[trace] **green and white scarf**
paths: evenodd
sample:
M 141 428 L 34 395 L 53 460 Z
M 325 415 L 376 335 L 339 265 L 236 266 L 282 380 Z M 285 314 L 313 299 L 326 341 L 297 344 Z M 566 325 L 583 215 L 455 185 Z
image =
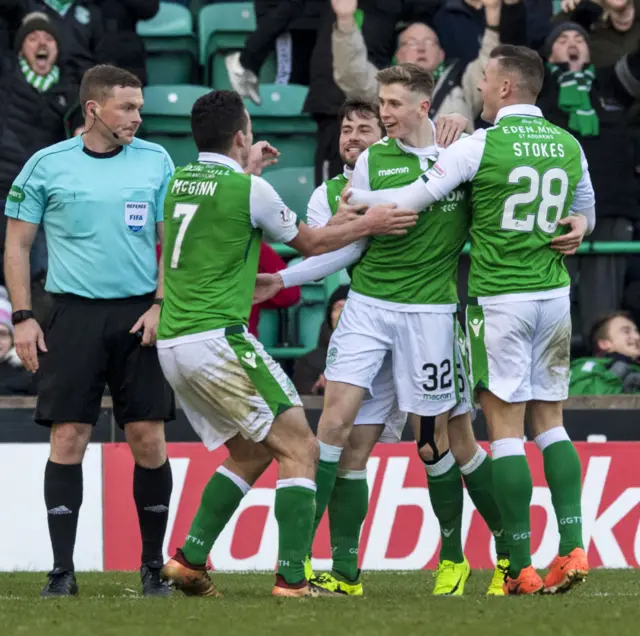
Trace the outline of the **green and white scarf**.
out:
M 54 65 L 49 73 L 45 76 L 41 76 L 33 71 L 25 59 L 21 56 L 18 57 L 19 64 L 26 80 L 30 85 L 40 92 L 45 92 L 50 88 L 58 83 L 60 75 L 59 68 Z
M 436 85 L 441 76 L 445 71 L 448 67 L 448 65 L 444 62 L 442 62 L 434 69 L 433 74 L 434 82 Z
M 60 16 L 64 17 L 69 10 L 75 0 L 43 0 L 43 2 L 53 10 L 57 12 Z
M 583 136 L 598 136 L 600 130 L 599 119 L 595 110 L 592 105 L 590 94 L 595 77 L 595 67 L 591 64 L 581 71 L 573 72 L 554 64 L 548 63 L 548 68 L 558 83 L 559 89 L 559 98 L 558 105 L 560 109 L 569 114 L 569 128 Z

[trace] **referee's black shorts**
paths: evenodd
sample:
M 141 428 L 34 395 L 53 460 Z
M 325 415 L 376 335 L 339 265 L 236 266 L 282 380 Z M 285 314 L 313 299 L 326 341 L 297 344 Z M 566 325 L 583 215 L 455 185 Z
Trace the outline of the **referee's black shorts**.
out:
M 89 299 L 71 295 L 56 294 L 48 322 L 44 327 L 45 342 L 48 352 L 39 354 L 39 391 L 35 419 L 38 423 L 46 426 L 67 422 L 96 424 L 106 383 L 109 387 L 113 401 L 114 416 L 121 429 L 129 422 L 148 420 L 171 420 L 176 416 L 173 394 L 162 372 L 155 347 L 142 347 L 140 336 L 129 333 L 136 321 L 153 304 L 153 295 L 120 299 Z

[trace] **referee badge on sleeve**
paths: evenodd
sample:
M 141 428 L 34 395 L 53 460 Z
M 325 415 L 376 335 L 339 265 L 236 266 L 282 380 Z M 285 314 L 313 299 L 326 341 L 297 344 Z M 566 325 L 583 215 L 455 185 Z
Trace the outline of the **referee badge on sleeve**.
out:
M 133 202 L 127 201 L 125 204 L 125 222 L 127 226 L 132 232 L 136 233 L 143 229 L 146 224 L 149 204 L 146 202 Z

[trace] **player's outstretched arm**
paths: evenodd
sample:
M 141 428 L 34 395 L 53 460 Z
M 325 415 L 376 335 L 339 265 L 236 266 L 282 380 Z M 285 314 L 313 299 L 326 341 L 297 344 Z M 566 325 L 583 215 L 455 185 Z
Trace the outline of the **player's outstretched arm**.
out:
M 443 199 L 462 183 L 472 180 L 477 171 L 484 147 L 485 131 L 478 131 L 473 135 L 461 139 L 439 154 L 437 162 L 414 182 L 404 187 L 371 191 L 352 188 L 349 197 L 349 203 L 354 204 L 362 203 L 370 205 L 375 205 L 385 203 L 394 203 L 399 207 L 422 212 L 435 202 Z
M 358 204 L 376 205 L 394 203 L 401 208 L 407 208 L 418 212 L 425 209 L 437 200 L 428 190 L 423 175 L 411 184 L 403 187 L 371 191 L 352 188 L 350 192 L 349 203 L 353 205 Z
M 305 223 L 300 223 L 297 236 L 292 240 L 288 244 L 305 256 L 314 256 L 337 250 L 367 236 L 374 235 L 406 235 L 407 229 L 415 225 L 417 221 L 417 215 L 413 210 L 397 208 L 393 205 L 381 205 L 372 207 L 361 217 L 349 223 L 337 226 L 328 225 L 321 228 L 311 229 Z
M 302 261 L 291 267 L 281 270 L 274 274 L 258 274 L 253 299 L 253 305 L 265 302 L 273 297 L 280 291 L 285 288 L 295 287 L 303 284 L 322 279 L 343 269 L 358 261 L 366 248 L 367 242 L 366 238 L 338 250 L 317 256 L 313 256 Z

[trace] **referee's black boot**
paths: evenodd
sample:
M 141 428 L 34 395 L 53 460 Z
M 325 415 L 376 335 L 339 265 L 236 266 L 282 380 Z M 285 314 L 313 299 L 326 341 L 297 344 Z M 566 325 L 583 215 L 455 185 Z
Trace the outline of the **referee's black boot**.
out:
M 166 597 L 171 596 L 172 591 L 168 583 L 160 579 L 160 574 L 162 567 L 162 562 L 156 563 L 151 563 L 143 564 L 140 570 L 143 592 L 143 596 L 154 597 Z
M 41 593 L 41 597 L 52 597 L 75 596 L 78 592 L 78 588 L 74 572 L 72 571 L 56 568 L 48 573 L 48 581 Z

